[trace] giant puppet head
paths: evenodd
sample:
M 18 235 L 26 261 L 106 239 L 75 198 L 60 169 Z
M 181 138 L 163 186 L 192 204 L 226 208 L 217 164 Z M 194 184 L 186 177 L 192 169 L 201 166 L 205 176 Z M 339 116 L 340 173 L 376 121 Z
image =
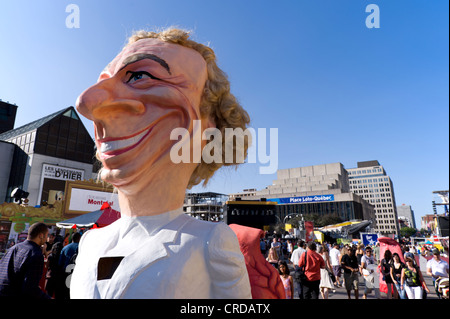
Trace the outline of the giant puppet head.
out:
M 128 43 L 99 76 L 98 82 L 82 93 L 77 102 L 77 110 L 86 117 L 94 122 L 97 157 L 102 162 L 101 179 L 117 187 L 122 206 L 130 206 L 130 200 L 134 203 L 132 208 L 121 207 L 125 215 L 157 214 L 182 205 L 186 189 L 201 182 L 207 183 L 217 169 L 224 165 L 235 165 L 224 160 L 210 163 L 191 161 L 187 163 L 174 163 L 170 157 L 170 150 L 177 141 L 171 140 L 170 135 L 173 130 L 180 127 L 187 129 L 191 138 L 194 132 L 193 122 L 200 119 L 202 132 L 207 128 L 216 127 L 223 132 L 225 128 L 240 128 L 244 130 L 249 122 L 249 116 L 230 92 L 230 85 L 225 74 L 217 67 L 215 55 L 212 49 L 189 39 L 189 33 L 178 29 L 169 29 L 159 33 L 141 31 L 132 36 Z M 147 199 L 145 212 L 136 204 L 140 201 L 136 194 Z M 194 143 L 190 143 L 192 155 Z M 245 144 L 244 154 L 249 144 Z M 207 142 L 203 140 L 202 147 Z
M 259 250 L 261 231 L 244 227 L 231 228 L 223 223 L 206 223 L 184 215 L 182 208 L 186 189 L 203 181 L 207 182 L 218 168 L 224 165 L 237 165 L 237 152 L 246 154 L 248 143 L 232 145 L 234 162 L 229 161 L 223 152 L 221 161 L 190 161 L 174 162 L 170 155 L 175 144 L 189 142 L 190 154 L 194 153 L 195 141 L 190 141 L 196 133 L 196 122 L 201 121 L 200 131 L 216 127 L 224 135 L 225 128 L 245 130 L 250 118 L 230 92 L 230 85 L 225 74 L 217 67 L 214 52 L 208 47 L 190 40 L 187 32 L 175 28 L 158 33 L 140 31 L 130 38 L 129 42 L 100 75 L 98 82 L 80 95 L 77 102 L 78 111 L 94 122 L 97 157 L 103 165 L 101 179 L 117 187 L 122 218 L 107 227 L 90 231 L 83 235 L 71 283 L 71 298 L 217 298 L 282 297 L 284 290 L 276 270 L 266 262 Z M 180 127 L 186 133 L 180 141 L 171 139 L 171 133 Z M 222 150 L 229 149 L 229 138 L 221 139 Z M 200 139 L 201 147 L 207 143 Z

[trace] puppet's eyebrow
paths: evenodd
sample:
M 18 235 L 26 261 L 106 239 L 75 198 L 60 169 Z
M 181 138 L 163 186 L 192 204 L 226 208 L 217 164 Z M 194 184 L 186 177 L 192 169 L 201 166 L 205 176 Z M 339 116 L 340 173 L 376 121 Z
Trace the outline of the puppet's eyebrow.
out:
M 167 70 L 167 71 L 171 76 L 170 68 L 166 61 L 156 55 L 143 53 L 139 53 L 131 56 L 127 58 L 123 61 L 123 65 L 119 71 L 126 67 L 128 65 L 144 59 L 150 59 L 157 62 L 163 67 Z

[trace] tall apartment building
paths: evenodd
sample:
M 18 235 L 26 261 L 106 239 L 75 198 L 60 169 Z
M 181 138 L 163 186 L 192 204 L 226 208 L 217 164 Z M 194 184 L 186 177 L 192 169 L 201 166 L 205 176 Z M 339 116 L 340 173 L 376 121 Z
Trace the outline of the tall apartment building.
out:
M 374 206 L 376 221 L 376 231 L 384 235 L 399 234 L 398 217 L 393 184 L 390 178 L 384 169 L 377 160 L 371 161 L 358 162 L 356 168 L 347 169 L 349 180 L 350 191 L 362 197 Z

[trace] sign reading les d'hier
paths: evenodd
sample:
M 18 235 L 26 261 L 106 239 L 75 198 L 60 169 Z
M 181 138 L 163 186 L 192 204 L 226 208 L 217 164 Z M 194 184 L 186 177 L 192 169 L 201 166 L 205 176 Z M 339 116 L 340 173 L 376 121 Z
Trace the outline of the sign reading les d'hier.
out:
M 43 178 L 55 179 L 60 180 L 83 180 L 84 178 L 84 170 L 81 170 L 59 166 L 47 164 L 43 164 Z

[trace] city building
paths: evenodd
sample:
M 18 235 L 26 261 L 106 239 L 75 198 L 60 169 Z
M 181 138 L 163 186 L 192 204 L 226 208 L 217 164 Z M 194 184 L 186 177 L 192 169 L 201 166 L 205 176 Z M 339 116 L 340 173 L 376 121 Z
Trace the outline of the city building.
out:
M 268 186 L 264 189 L 258 191 L 251 189 L 240 193 L 230 194 L 230 200 L 235 200 L 241 198 L 247 200 L 254 200 L 267 199 L 267 201 L 274 201 L 278 203 L 276 207 L 277 215 L 281 221 L 286 220 L 289 216 L 315 214 L 320 216 L 331 215 L 339 217 L 344 221 L 355 220 L 367 220 L 372 222 L 371 227 L 375 227 L 375 220 L 374 207 L 367 201 L 357 194 L 350 192 L 348 174 L 344 167 L 341 163 L 332 163 L 312 166 L 283 169 L 277 170 L 277 179 L 273 181 L 273 184 Z
M 12 130 L 14 126 L 17 109 L 17 105 L 13 104 L 8 103 L 10 102 L 5 102 L 0 99 L 0 134 L 7 131 Z
M 11 169 L 13 161 L 13 157 L 16 145 L 4 141 L 0 141 L 0 203 L 3 202 L 7 195 L 8 189 L 8 182 L 10 177 Z
M 412 206 L 408 205 L 402 204 L 401 206 L 397 206 L 397 212 L 399 220 L 403 223 L 406 227 L 417 228 L 416 226 L 414 212 L 411 207 Z
M 43 201 L 51 203 L 60 198 L 63 194 L 66 180 L 79 180 L 90 179 L 96 176 L 97 167 L 95 163 L 95 144 L 73 107 L 69 107 L 17 128 L 0 133 L 0 149 L 5 149 L 0 158 L 2 162 L 12 162 L 10 166 L 1 168 L 0 173 L 6 177 L 9 168 L 9 178 L 1 179 L 0 194 L 0 202 L 12 202 L 11 193 L 13 189 L 19 188 L 29 192 L 29 206 L 41 205 Z
M 358 162 L 356 168 L 347 169 L 349 181 L 350 191 L 360 196 L 369 202 L 374 206 L 377 226 L 375 231 L 386 236 L 393 235 L 399 235 L 398 217 L 393 184 L 390 178 L 384 169 L 377 160 Z
M 198 219 L 209 221 L 223 221 L 224 206 L 227 200 L 228 196 L 224 194 L 217 193 L 211 192 L 204 192 L 202 193 L 186 193 L 183 207 L 183 211 L 187 214 Z

